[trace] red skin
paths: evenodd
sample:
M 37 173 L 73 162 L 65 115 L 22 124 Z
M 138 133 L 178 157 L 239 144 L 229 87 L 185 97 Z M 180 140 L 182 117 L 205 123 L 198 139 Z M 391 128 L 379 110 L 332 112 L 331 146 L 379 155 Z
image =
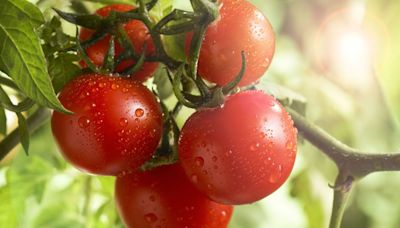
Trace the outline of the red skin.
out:
M 151 55 L 155 53 L 155 48 L 148 30 L 146 26 L 140 20 L 132 20 L 124 24 L 124 28 L 133 44 L 136 52 L 138 53 L 142 53 L 144 44 L 147 43 L 146 55 Z M 107 35 L 106 37 L 100 40 L 86 49 L 87 54 L 95 65 L 100 66 L 103 64 L 104 57 L 109 49 L 110 35 Z M 142 82 L 149 78 L 156 70 L 159 64 L 155 62 L 145 62 L 141 69 L 132 75 L 133 78 Z M 102 17 L 107 17 L 111 11 L 125 12 L 134 9 L 134 6 L 122 4 L 112 4 L 99 9 L 95 12 Z M 116 72 L 121 72 L 134 64 L 134 60 L 125 60 L 116 67 Z M 79 35 L 80 40 L 84 41 L 88 39 L 93 35 L 94 31 L 84 28 L 82 28 Z M 115 45 L 115 56 L 119 56 L 123 50 L 120 44 L 116 40 Z M 86 67 L 86 63 L 82 60 L 80 63 L 82 67 Z
M 256 82 L 265 73 L 271 62 L 275 49 L 275 39 L 273 30 L 269 22 L 257 8 L 246 0 L 220 0 L 220 17 L 208 27 L 205 35 L 200 54 L 198 69 L 199 73 L 204 79 L 222 86 L 233 80 L 239 74 L 242 64 L 241 51 L 245 51 L 246 61 L 246 69 L 245 74 L 239 86 L 245 86 Z M 193 34 L 189 33 L 186 40 L 186 52 L 189 53 L 190 45 Z
M 115 191 L 117 208 L 122 219 L 127 227 L 134 228 L 138 227 L 143 228 L 159 227 L 166 228 L 183 228 L 187 227 L 194 228 L 226 228 L 232 215 L 233 207 L 231 206 L 218 204 L 210 200 L 191 185 L 179 164 L 163 166 L 150 171 L 142 172 L 117 178 Z
M 75 114 L 70 115 L 54 112 L 52 118 L 52 131 L 63 156 L 75 167 L 86 172 L 102 175 L 117 175 L 135 170 L 151 157 L 157 147 L 162 134 L 162 114 L 161 109 L 153 94 L 145 87 L 138 82 L 118 77 L 114 77 L 92 74 L 87 74 L 73 80 L 61 91 L 59 98 L 62 104 Z
M 227 97 L 225 104 L 222 108 L 208 109 L 201 110 L 193 114 L 185 124 L 181 132 L 179 143 L 179 157 L 187 175 L 195 186 L 216 202 L 235 205 L 252 203 L 267 196 L 279 188 L 286 180 L 290 174 L 294 164 L 296 155 L 296 141 L 297 131 L 293 126 L 293 122 L 287 113 L 276 99 L 260 91 L 246 91 Z

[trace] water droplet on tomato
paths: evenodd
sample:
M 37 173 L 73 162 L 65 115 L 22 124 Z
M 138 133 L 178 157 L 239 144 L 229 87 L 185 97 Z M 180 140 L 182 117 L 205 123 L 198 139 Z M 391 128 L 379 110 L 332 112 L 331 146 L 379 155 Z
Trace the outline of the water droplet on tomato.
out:
M 149 223 L 153 223 L 157 221 L 158 219 L 156 215 L 152 213 L 149 213 L 145 215 L 145 220 Z
M 225 217 L 227 216 L 227 212 L 223 210 L 222 212 L 221 210 L 221 214 L 224 218 Z
M 280 164 L 277 168 L 277 170 L 273 171 L 270 176 L 269 178 L 269 182 L 273 183 L 277 183 L 281 177 L 282 175 L 282 167 Z
M 251 145 L 250 148 L 251 151 L 255 151 L 258 147 L 259 149 L 260 144 L 258 143 Z
M 216 156 L 213 156 L 212 159 L 212 161 L 216 162 L 218 159 Z
M 82 128 L 86 128 L 90 125 L 90 121 L 91 122 L 89 118 L 85 116 L 83 116 L 79 118 L 78 123 L 79 127 Z
M 128 120 L 125 118 L 121 118 L 119 123 L 121 127 L 126 127 L 128 124 Z
M 196 157 L 195 160 L 195 164 L 198 166 L 202 167 L 204 164 L 204 159 L 201 157 Z
M 119 85 L 114 83 L 111 84 L 111 89 L 114 90 L 115 90 L 119 88 Z
M 272 149 L 272 148 L 274 144 L 273 142 L 269 142 L 268 144 L 268 148 Z
M 191 178 L 192 182 L 197 183 L 198 181 L 198 176 L 194 174 L 191 176 Z
M 144 114 L 144 110 L 140 108 L 139 108 L 135 110 L 135 116 L 138 117 L 142 117 Z
M 292 150 L 293 148 L 293 142 L 292 141 L 288 141 L 286 144 L 286 149 L 288 150 Z

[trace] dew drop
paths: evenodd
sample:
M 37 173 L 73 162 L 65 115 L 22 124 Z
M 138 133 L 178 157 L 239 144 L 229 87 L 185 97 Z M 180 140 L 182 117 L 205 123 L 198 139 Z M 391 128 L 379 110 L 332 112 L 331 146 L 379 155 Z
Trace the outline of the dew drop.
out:
M 255 143 L 257 144 L 251 145 L 250 150 L 253 151 L 255 151 L 258 147 L 259 149 L 260 144 L 259 143 Z
M 152 213 L 149 213 L 145 215 L 145 220 L 149 223 L 153 223 L 157 221 L 158 219 L 156 215 Z
M 199 182 L 198 181 L 198 176 L 194 174 L 191 176 L 192 181 L 195 183 Z
M 114 83 L 112 83 L 111 88 L 113 90 L 115 90 L 119 88 L 119 85 L 118 85 Z
M 78 123 L 79 127 L 82 128 L 86 128 L 90 125 L 90 121 L 91 122 L 89 118 L 85 116 L 83 116 L 79 118 Z
M 195 160 L 195 164 L 198 166 L 202 167 L 204 164 L 204 159 L 201 157 L 196 157 Z
M 140 108 L 139 108 L 135 110 L 135 116 L 138 117 L 142 117 L 144 114 L 144 110 Z
M 227 216 L 227 212 L 223 210 L 222 212 L 221 210 L 221 214 L 224 218 L 225 217 Z
M 273 171 L 269 178 L 269 182 L 273 183 L 277 183 L 281 177 L 282 175 L 282 167 L 280 164 L 277 169 L 276 171 L 275 169 L 274 173 Z
M 286 144 L 286 149 L 288 150 L 292 150 L 293 148 L 293 142 L 292 141 L 288 141 Z
M 121 127 L 126 127 L 128 124 L 128 120 L 125 118 L 121 118 L 119 123 Z

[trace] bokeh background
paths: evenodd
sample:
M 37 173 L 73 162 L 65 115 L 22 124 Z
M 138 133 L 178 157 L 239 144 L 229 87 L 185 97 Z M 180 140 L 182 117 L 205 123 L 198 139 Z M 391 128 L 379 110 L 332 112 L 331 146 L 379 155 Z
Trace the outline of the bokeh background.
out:
M 400 0 L 251 0 L 270 20 L 276 33 L 277 43 L 276 54 L 269 70 L 259 84 L 258 88 L 268 91 L 279 97 L 289 97 L 305 104 L 307 118 L 316 123 L 346 144 L 371 152 L 399 151 L 400 85 Z M 0 227 L 7 228 L 49 227 L 53 228 L 86 227 L 106 228 L 123 227 L 115 211 L 113 196 L 114 178 L 89 176 L 81 173 L 67 164 L 60 156 L 52 138 L 48 122 L 32 136 L 29 158 L 19 147 L 0 164 Z M 328 226 L 332 199 L 332 190 L 328 185 L 333 183 L 336 173 L 335 166 L 330 160 L 304 140 L 299 146 L 295 170 L 285 185 L 272 195 L 255 204 L 236 207 L 230 228 L 322 228 Z M 353 191 L 343 222 L 344 228 L 400 228 L 400 173 L 380 173 L 371 175 L 359 182 Z M 40 7 L 51 16 L 50 6 L 71 12 L 69 0 L 40 0 Z M 188 0 L 175 0 L 174 5 L 180 8 L 188 8 Z M 81 1 L 92 11 L 101 5 L 86 1 Z M 10 126 L 17 124 L 10 115 L 9 122 Z M 66 25 L 66 29 L 73 31 L 73 27 Z M 178 121 L 183 124 L 184 119 Z

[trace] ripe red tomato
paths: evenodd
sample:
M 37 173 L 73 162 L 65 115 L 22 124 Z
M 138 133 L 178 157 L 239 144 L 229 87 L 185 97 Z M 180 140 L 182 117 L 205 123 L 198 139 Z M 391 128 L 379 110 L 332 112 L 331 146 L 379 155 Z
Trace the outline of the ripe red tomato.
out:
M 102 75 L 91 74 L 81 76 L 73 80 L 61 91 L 59 98 L 62 104 L 75 114 L 70 115 L 54 112 L 52 118 L 52 131 L 64 157 L 73 165 L 79 169 L 95 174 L 106 175 L 116 175 L 136 169 L 151 157 L 158 145 L 162 132 L 162 113 L 160 107 L 153 94 L 145 87 L 138 82 L 118 77 L 111 77 Z
M 175 163 L 174 165 L 162 166 L 150 171 L 138 173 L 118 177 L 116 183 L 116 202 L 119 213 L 126 226 L 134 228 L 138 227 L 143 228 L 151 227 L 174 228 L 183 228 L 187 227 L 194 228 L 225 228 L 228 224 L 233 210 L 232 206 L 218 204 L 210 200 L 195 188 L 186 177 L 180 165 Z
M 200 75 L 207 80 L 222 86 L 233 80 L 240 70 L 242 61 L 241 56 L 241 51 L 244 51 L 246 56 L 246 72 L 239 86 L 244 86 L 255 82 L 265 73 L 271 62 L 275 49 L 275 40 L 273 31 L 269 22 L 257 8 L 246 0 L 220 0 L 220 17 L 208 27 L 202 45 L 198 66 L 198 70 Z M 186 40 L 186 52 L 188 53 L 193 34 L 189 33 Z
M 146 26 L 140 20 L 132 20 L 123 25 L 125 30 L 133 44 L 136 52 L 140 54 L 143 50 L 143 45 L 147 43 L 146 55 L 154 54 L 155 48 L 148 30 Z M 86 49 L 88 55 L 95 65 L 101 66 L 108 49 L 109 49 L 110 35 L 107 36 Z M 158 66 L 158 63 L 145 62 L 141 69 L 132 75 L 137 80 L 144 81 L 154 73 Z M 96 11 L 97 14 L 103 17 L 107 17 L 111 11 L 125 12 L 134 9 L 134 6 L 123 4 L 111 4 Z M 121 72 L 134 64 L 134 60 L 125 60 L 116 67 L 116 72 Z M 94 31 L 82 27 L 80 34 L 80 38 L 83 42 L 88 39 L 93 35 Z M 117 41 L 115 43 L 115 55 L 118 56 L 122 53 L 123 49 Z M 82 61 L 80 66 L 86 67 L 86 64 Z
M 296 138 L 297 132 L 290 117 L 277 100 L 271 96 L 259 91 L 246 91 L 231 96 L 227 98 L 224 106 L 220 108 L 200 110 L 192 115 L 185 124 L 182 130 L 179 142 L 179 157 L 187 175 L 195 186 L 216 202 L 227 204 L 244 204 L 256 201 L 270 194 L 276 190 L 285 182 L 292 170 L 296 155 Z

